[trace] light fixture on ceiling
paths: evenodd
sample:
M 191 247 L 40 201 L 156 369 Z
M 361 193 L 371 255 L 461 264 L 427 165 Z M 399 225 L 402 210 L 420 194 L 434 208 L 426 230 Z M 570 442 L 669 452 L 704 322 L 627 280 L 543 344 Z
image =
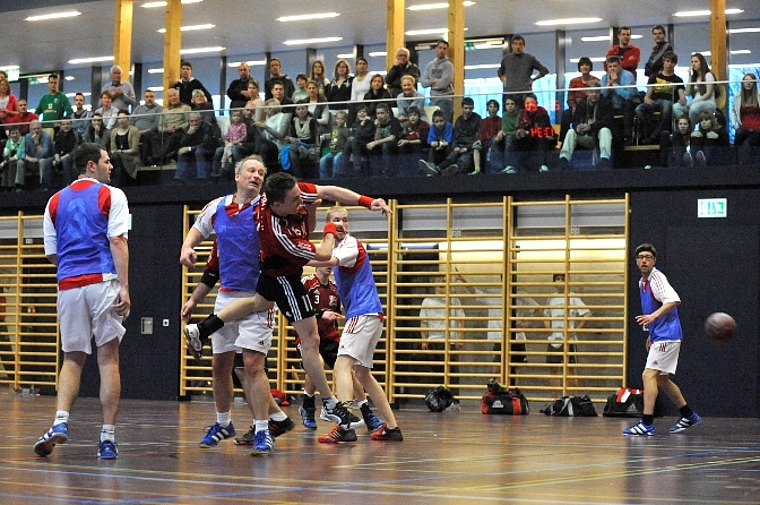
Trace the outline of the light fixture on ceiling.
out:
M 585 24 L 601 22 L 603 18 L 593 17 L 588 18 L 568 18 L 562 19 L 544 20 L 536 22 L 535 25 L 540 26 L 570 25 L 575 24 Z
M 760 27 L 752 27 L 750 28 L 739 28 L 729 29 L 728 32 L 730 34 L 734 34 L 755 33 L 760 33 Z
M 332 18 L 340 16 L 340 14 L 336 12 L 326 12 L 322 13 L 308 14 L 301 15 L 283 16 L 275 19 L 280 22 L 308 21 L 318 19 L 323 19 Z
M 160 74 L 164 73 L 164 69 L 162 68 L 150 68 L 152 69 L 148 69 L 147 72 L 149 74 Z
M 219 52 L 224 50 L 227 48 L 220 46 L 212 46 L 210 47 L 206 47 L 187 49 L 181 49 L 179 54 L 197 54 L 215 52 Z
M 446 2 L 440 2 L 438 3 L 424 4 L 420 4 L 407 7 L 408 10 L 413 11 L 418 11 L 429 10 L 449 8 L 449 4 Z M 468 7 L 473 5 L 476 3 L 473 1 L 462 1 L 463 6 Z
M 293 39 L 284 41 L 283 44 L 288 45 L 294 45 L 315 44 L 319 43 L 336 42 L 344 39 L 342 37 L 321 37 L 323 38 L 301 39 Z
M 168 3 L 165 1 L 156 1 L 154 2 L 148 2 L 141 5 L 141 7 L 146 8 L 156 8 L 165 7 Z M 204 0 L 181 0 L 181 4 L 188 4 L 199 3 Z
M 368 55 L 370 57 L 385 57 L 387 56 L 387 52 L 385 51 L 378 51 L 374 52 L 369 52 Z
M 335 56 L 339 59 L 353 59 L 357 56 L 354 55 L 354 53 L 340 53 L 342 54 L 338 54 Z
M 609 43 L 612 38 L 608 35 L 604 35 L 602 36 L 589 36 L 581 37 L 581 41 L 586 42 L 605 42 Z M 631 39 L 642 39 L 644 35 L 631 35 Z
M 249 67 L 252 66 L 265 66 L 268 60 L 264 59 L 262 60 L 250 60 L 243 63 L 246 63 Z M 243 62 L 237 61 L 235 62 L 230 62 L 228 63 L 228 67 L 233 68 L 240 66 Z
M 65 82 L 66 81 L 71 81 L 75 80 L 75 77 L 68 75 L 64 77 Z
M 78 11 L 66 11 L 62 12 L 40 15 L 26 17 L 24 21 L 36 21 L 55 20 L 65 18 L 75 17 L 81 15 L 82 13 Z
M 215 27 L 217 25 L 211 24 L 203 24 L 199 25 L 194 25 L 184 26 L 180 27 L 180 31 L 184 32 L 187 31 L 194 31 L 210 29 Z M 162 28 L 156 31 L 159 33 L 166 33 L 166 28 Z
M 418 35 L 445 34 L 449 33 L 448 32 L 448 28 L 437 28 L 433 29 L 428 29 L 412 30 L 405 32 L 405 35 L 413 36 Z M 464 32 L 468 30 L 468 28 L 464 28 Z
M 695 10 L 693 11 L 682 11 L 674 13 L 673 16 L 678 17 L 696 17 L 707 16 L 711 15 L 711 10 Z M 745 12 L 741 9 L 732 8 L 734 9 L 726 9 L 725 12 L 726 15 L 739 14 Z
M 101 56 L 99 57 L 93 57 L 73 59 L 68 61 L 69 64 L 76 64 L 93 63 L 113 61 L 115 56 Z
M 489 69 L 500 68 L 501 65 L 498 63 L 494 64 L 485 64 L 465 65 L 464 68 L 466 70 L 472 70 Z
M 593 57 L 589 58 L 592 62 L 603 62 L 607 59 L 604 57 Z M 572 63 L 578 63 L 580 59 L 581 58 L 571 58 L 569 61 Z
M 742 55 L 751 54 L 751 51 L 747 49 L 742 49 L 744 50 L 732 50 L 730 51 L 730 55 Z M 698 51 L 691 54 L 695 54 L 698 52 L 704 56 L 706 57 L 711 56 L 711 51 L 707 50 L 708 51 Z
M 66 93 L 66 95 L 67 97 L 72 98 L 79 94 L 80 94 L 86 97 L 89 96 L 91 96 L 91 92 L 73 92 L 71 93 Z

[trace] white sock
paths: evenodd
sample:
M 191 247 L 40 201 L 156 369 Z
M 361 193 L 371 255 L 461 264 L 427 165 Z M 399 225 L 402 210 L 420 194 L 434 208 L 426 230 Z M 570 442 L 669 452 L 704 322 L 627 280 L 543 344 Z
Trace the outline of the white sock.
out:
M 360 408 L 364 405 L 368 403 L 368 401 L 365 397 L 364 399 L 358 400 L 354 400 L 354 406 L 358 408 Z
M 226 427 L 230 424 L 231 420 L 231 413 L 229 410 L 228 412 L 222 413 L 217 412 L 216 417 L 217 415 L 217 423 L 222 427 Z
M 262 421 L 256 421 L 255 424 L 255 433 L 257 433 L 261 431 L 268 430 L 268 422 L 269 421 L 266 420 Z
M 278 411 L 278 412 L 271 414 L 270 414 L 269 418 L 273 421 L 283 421 L 287 419 L 287 415 L 283 412 L 282 411 Z
M 101 434 L 100 438 L 101 442 L 107 440 L 115 442 L 115 425 L 108 425 L 104 424 L 102 428 Z
M 54 418 L 53 426 L 64 423 L 68 423 L 69 419 L 69 412 L 61 410 L 58 410 L 56 413 L 55 420 Z
M 329 398 L 325 400 L 324 401 L 325 406 L 329 409 L 333 409 L 339 402 L 336 396 L 334 395 Z

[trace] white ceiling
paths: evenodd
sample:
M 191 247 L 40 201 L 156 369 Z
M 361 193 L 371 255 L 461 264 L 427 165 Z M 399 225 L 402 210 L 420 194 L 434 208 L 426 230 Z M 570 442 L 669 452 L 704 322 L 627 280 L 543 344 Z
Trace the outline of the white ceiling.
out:
M 384 44 L 386 37 L 386 6 L 382 0 L 205 0 L 200 3 L 183 5 L 182 25 L 215 24 L 214 29 L 183 33 L 182 47 L 224 46 L 227 57 L 238 58 L 270 51 L 275 52 L 297 49 L 304 46 L 284 46 L 284 40 L 331 36 L 343 37 L 342 41 L 329 44 L 333 46 Z M 0 31 L 0 66 L 19 65 L 22 73 L 39 72 L 73 67 L 66 62 L 73 58 L 113 55 L 114 0 L 70 4 L 62 7 L 5 12 L 0 13 L 2 24 Z M 586 16 L 601 17 L 604 21 L 586 26 L 594 29 L 623 25 L 646 27 L 656 24 L 706 22 L 706 18 L 673 18 L 675 11 L 709 9 L 709 0 L 477 0 L 475 5 L 465 9 L 467 38 L 498 36 L 511 33 L 531 33 L 554 30 L 534 25 L 537 20 Z M 135 0 L 132 57 L 133 62 L 162 61 L 163 35 L 156 32 L 164 25 L 164 9 L 142 9 L 143 0 Z M 405 30 L 446 27 L 447 9 L 426 11 L 406 11 Z M 727 0 L 727 6 L 745 9 L 743 14 L 728 17 L 729 21 L 760 19 L 760 0 Z M 26 16 L 70 9 L 79 10 L 83 15 L 74 18 L 32 23 L 23 20 Z M 274 21 L 280 16 L 321 12 L 338 11 L 340 16 L 332 19 L 285 23 Z M 435 39 L 435 35 L 407 37 L 407 43 Z M 407 5 L 427 3 L 436 0 L 408 0 Z

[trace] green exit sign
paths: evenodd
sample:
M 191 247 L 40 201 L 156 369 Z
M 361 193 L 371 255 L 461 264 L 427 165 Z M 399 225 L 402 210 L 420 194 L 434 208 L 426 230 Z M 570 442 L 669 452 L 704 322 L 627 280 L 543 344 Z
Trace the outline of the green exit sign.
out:
M 698 218 L 727 218 L 727 198 L 713 198 L 711 199 L 698 199 Z

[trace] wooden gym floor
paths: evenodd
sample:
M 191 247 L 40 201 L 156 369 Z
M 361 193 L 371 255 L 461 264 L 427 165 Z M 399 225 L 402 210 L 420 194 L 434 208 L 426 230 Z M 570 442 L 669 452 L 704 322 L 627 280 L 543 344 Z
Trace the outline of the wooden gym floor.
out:
M 274 454 L 250 458 L 248 449 L 225 440 L 217 448 L 199 449 L 204 427 L 214 421 L 213 403 L 199 401 L 182 403 L 123 400 L 117 430 L 120 454 L 116 461 L 98 461 L 96 444 L 101 424 L 97 399 L 80 398 L 72 411 L 69 443 L 58 447 L 45 459 L 33 454 L 32 444 L 50 425 L 55 409 L 55 397 L 22 395 L 5 388 L 0 393 L 0 505 L 40 503 L 53 504 L 344 504 L 428 504 L 511 503 L 544 504 L 754 504 L 760 503 L 760 420 L 706 418 L 703 423 L 679 435 L 667 434 L 676 418 L 656 418 L 658 436 L 647 438 L 625 438 L 619 432 L 636 420 L 601 418 L 551 418 L 539 413 L 540 405 L 532 405 L 531 415 L 519 417 L 483 416 L 475 405 L 465 405 L 461 412 L 434 413 L 421 410 L 400 410 L 397 415 L 406 439 L 401 443 L 370 442 L 366 429 L 358 430 L 358 443 L 333 446 L 318 444 L 315 433 L 300 426 L 278 439 Z M 249 425 L 246 406 L 237 405 L 233 417 L 240 435 Z M 285 409 L 295 421 L 300 421 L 296 406 Z M 332 426 L 322 421 L 316 433 L 323 434 Z

